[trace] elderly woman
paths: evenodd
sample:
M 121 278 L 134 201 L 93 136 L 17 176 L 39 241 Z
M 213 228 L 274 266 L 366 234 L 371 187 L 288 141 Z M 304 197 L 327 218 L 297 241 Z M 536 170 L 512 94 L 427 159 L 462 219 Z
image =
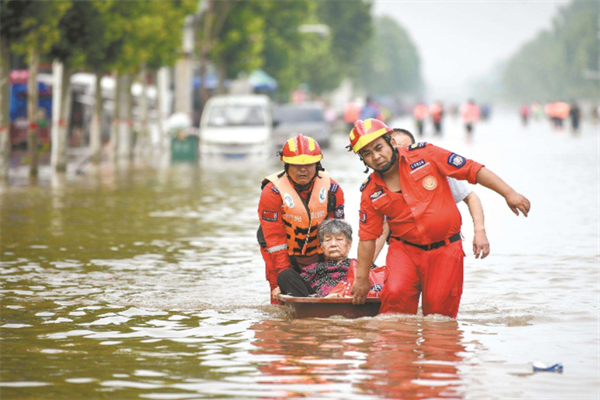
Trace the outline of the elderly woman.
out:
M 273 292 L 274 297 L 281 293 L 299 297 L 307 297 L 312 295 L 320 297 L 328 296 L 334 288 L 339 288 L 342 284 L 347 282 L 348 274 L 352 268 L 356 268 L 356 260 L 347 258 L 352 244 L 352 228 L 346 221 L 335 219 L 324 220 L 319 226 L 318 237 L 325 256 L 325 261 L 316 263 L 303 268 L 301 274 L 289 268 L 278 275 L 278 286 Z M 381 288 L 381 284 L 374 284 L 372 291 L 377 293 Z M 372 265 L 372 269 L 377 267 Z

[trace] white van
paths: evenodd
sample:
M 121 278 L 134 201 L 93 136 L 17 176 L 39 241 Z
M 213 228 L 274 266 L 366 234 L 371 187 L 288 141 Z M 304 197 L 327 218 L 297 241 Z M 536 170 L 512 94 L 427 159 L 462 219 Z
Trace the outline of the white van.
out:
M 229 158 L 266 159 L 272 152 L 272 120 L 270 99 L 264 95 L 228 95 L 211 97 L 205 106 L 200 123 L 200 149 L 201 157 L 208 158 L 214 157 Z

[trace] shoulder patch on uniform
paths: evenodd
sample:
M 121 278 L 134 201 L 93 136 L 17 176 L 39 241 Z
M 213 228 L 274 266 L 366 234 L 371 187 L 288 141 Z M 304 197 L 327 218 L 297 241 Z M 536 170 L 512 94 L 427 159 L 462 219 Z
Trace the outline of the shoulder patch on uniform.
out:
M 262 215 L 262 219 L 266 221 L 272 222 L 276 222 L 278 218 L 278 212 L 272 211 L 263 210 Z
M 413 170 L 425 165 L 425 161 L 426 160 L 422 159 L 416 162 L 411 164 L 410 166 L 411 170 Z
M 334 213 L 335 219 L 343 219 L 345 215 L 344 212 L 344 206 L 342 205 L 336 208 Z
M 277 194 L 280 194 L 279 190 L 273 185 L 271 188 L 271 190 Z
M 331 183 L 329 191 L 332 193 L 336 193 L 339 187 L 339 185 L 332 183 Z
M 367 216 L 365 212 L 359 210 L 359 221 L 363 223 L 366 223 L 367 221 Z
M 361 193 L 362 192 L 368 184 L 370 182 L 371 176 L 369 176 L 362 184 L 360 188 Z
M 448 164 L 449 164 L 457 168 L 459 168 L 466 164 L 466 159 L 463 157 L 455 153 L 453 153 L 449 156 L 448 160 Z
M 408 146 L 408 150 L 410 151 L 425 147 L 428 144 L 425 142 L 418 142 L 420 143 L 415 143 Z

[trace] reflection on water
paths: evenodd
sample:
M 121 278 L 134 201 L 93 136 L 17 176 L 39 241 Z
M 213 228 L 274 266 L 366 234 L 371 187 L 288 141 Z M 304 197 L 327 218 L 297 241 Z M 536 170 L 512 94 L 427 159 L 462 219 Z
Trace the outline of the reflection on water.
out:
M 373 319 L 367 318 L 356 321 L 334 320 L 268 320 L 252 327 L 258 340 L 252 344 L 258 348 L 253 354 L 270 355 L 277 358 L 259 369 L 265 376 L 261 382 L 273 384 L 300 385 L 296 391 L 290 388 L 282 398 L 290 398 L 302 394 L 335 394 L 340 398 L 353 398 L 357 393 L 375 395 L 379 398 L 463 398 L 460 392 L 461 378 L 458 373 L 458 366 L 463 358 L 461 353 L 465 351 L 462 333 L 455 320 L 414 317 L 378 317 Z M 286 358 L 276 357 L 284 353 Z
M 506 117 L 480 127 L 472 144 L 462 141 L 460 124 L 447 121 L 448 136 L 441 144 L 464 155 L 482 161 L 533 200 L 530 218 L 514 218 L 502 200 L 481 188 L 476 189 L 483 202 L 492 254 L 484 261 L 466 258 L 463 300 L 457 321 L 434 316 L 383 316 L 362 319 L 294 320 L 286 310 L 270 305 L 262 261 L 255 240 L 257 202 L 262 178 L 280 167 L 276 159 L 270 165 L 218 164 L 202 167 L 142 163 L 88 168 L 85 175 L 53 175 L 42 169 L 39 181 L 31 184 L 25 171 L 16 171 L 9 186 L 0 188 L 0 399 L 95 398 L 142 399 L 253 398 L 339 398 L 344 399 L 421 398 L 598 398 L 598 230 L 598 174 L 589 168 L 598 164 L 598 135 L 587 125 L 580 138 L 554 134 L 540 124 L 523 133 L 517 118 Z M 364 177 L 355 156 L 344 151 L 345 137 L 337 137 L 322 163 L 347 193 L 347 219 L 357 228 L 358 188 Z M 565 364 L 563 375 L 530 373 L 533 361 Z M 473 235 L 468 212 L 461 207 L 467 255 Z

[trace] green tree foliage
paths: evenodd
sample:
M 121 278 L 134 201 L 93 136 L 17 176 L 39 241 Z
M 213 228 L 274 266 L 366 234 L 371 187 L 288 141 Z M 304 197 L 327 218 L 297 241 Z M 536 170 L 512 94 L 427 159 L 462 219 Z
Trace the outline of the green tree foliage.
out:
M 43 55 L 47 53 L 55 42 L 60 39 L 60 33 L 58 27 L 59 22 L 64 14 L 72 5 L 71 1 L 52 1 L 48 0 L 38 1 L 19 1 L 13 0 L 4 2 L 2 17 L 2 24 L 7 26 L 2 30 L 12 39 L 12 47 L 14 51 L 20 54 L 28 54 L 31 48 L 35 48 L 38 53 Z
M 369 42 L 362 50 L 357 62 L 359 68 L 357 83 L 368 95 L 394 95 L 402 93 L 418 93 L 422 88 L 422 81 L 420 65 L 420 60 L 417 49 L 405 29 L 390 17 L 382 17 L 376 19 L 375 28 L 375 33 Z
M 208 54 L 222 76 L 234 80 L 240 72 L 248 72 L 261 67 L 278 80 L 282 92 L 286 93 L 302 83 L 307 83 L 314 93 L 319 93 L 337 88 L 343 78 L 353 73 L 356 55 L 369 38 L 372 30 L 371 3 L 360 0 L 345 0 L 341 2 L 332 2 L 313 0 L 299 0 L 291 2 L 277 0 L 217 1 L 211 0 L 199 30 L 199 42 L 208 49 Z M 313 33 L 302 33 L 299 28 L 303 25 L 324 25 L 328 26 L 330 34 L 326 37 Z
M 599 71 L 600 44 L 598 37 L 599 5 L 595 2 L 583 2 L 575 1 L 560 10 L 554 20 L 552 29 L 543 31 L 533 40 L 525 44 L 507 63 L 502 75 L 502 83 L 508 99 L 523 101 L 577 98 L 597 98 L 600 94 L 597 80 L 586 79 L 586 71 Z
M 372 4 L 371 2 L 360 0 L 326 1 L 317 1 L 317 7 L 316 11 L 318 19 L 330 28 L 331 42 L 330 49 L 333 56 L 337 63 L 339 68 L 347 73 L 353 72 L 353 68 L 355 61 L 366 43 L 372 37 L 373 31 L 373 21 L 370 13 Z
M 295 64 L 297 77 L 303 83 L 307 84 L 311 92 L 318 95 L 322 93 L 336 89 L 340 84 L 345 75 L 340 71 L 339 64 L 331 52 L 331 47 L 332 37 L 321 38 L 317 35 L 307 35 L 302 42 L 300 50 L 302 55 Z
M 66 65 L 72 68 L 79 68 L 86 64 L 86 50 L 95 45 L 93 32 L 98 28 L 97 18 L 94 17 L 95 8 L 92 2 L 84 2 L 76 1 L 72 5 L 66 12 L 60 20 L 58 24 L 59 38 L 52 46 L 49 52 L 45 57 L 49 60 L 58 59 Z
M 161 67 L 174 65 L 181 53 L 182 31 L 186 16 L 195 12 L 197 1 L 193 0 L 186 0 L 182 1 L 149 1 L 149 13 L 153 18 L 150 22 L 152 29 L 145 44 L 150 51 L 147 59 L 147 63 L 150 70 L 157 70 Z
M 279 81 L 280 91 L 286 93 L 302 83 L 303 77 L 299 76 L 297 64 L 301 54 L 306 53 L 300 47 L 310 39 L 299 31 L 299 27 L 306 22 L 314 12 L 315 3 L 308 0 L 298 0 L 291 2 L 285 2 L 274 0 L 265 0 L 260 2 L 265 20 L 265 42 L 262 53 L 264 60 L 263 70 Z
M 211 58 L 216 63 L 222 78 L 236 78 L 240 72 L 249 72 L 262 66 L 264 59 L 262 54 L 265 38 L 265 26 L 260 2 L 254 1 L 245 1 L 241 2 L 231 1 L 230 10 L 228 16 L 224 21 L 222 27 L 218 33 L 210 51 Z
M 0 0 L 0 36 L 3 41 L 14 41 L 19 40 L 24 33 L 23 26 L 23 21 L 27 16 L 24 10 L 33 7 L 37 1 L 31 0 L 18 1 Z

